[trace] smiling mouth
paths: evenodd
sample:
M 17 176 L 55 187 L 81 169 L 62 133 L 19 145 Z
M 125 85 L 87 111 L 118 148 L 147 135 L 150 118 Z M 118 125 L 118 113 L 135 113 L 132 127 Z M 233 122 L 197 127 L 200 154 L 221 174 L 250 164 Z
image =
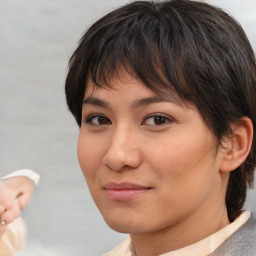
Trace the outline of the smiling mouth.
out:
M 103 188 L 108 199 L 116 201 L 128 201 L 134 199 L 151 190 L 153 188 L 149 187 L 146 187 L 130 183 L 126 183 L 126 182 L 120 184 L 111 182 L 112 183 L 107 183 Z

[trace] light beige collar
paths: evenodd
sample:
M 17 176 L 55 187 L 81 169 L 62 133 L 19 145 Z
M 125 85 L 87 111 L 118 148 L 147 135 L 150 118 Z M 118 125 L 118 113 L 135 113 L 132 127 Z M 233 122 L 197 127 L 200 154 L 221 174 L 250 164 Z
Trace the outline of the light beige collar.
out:
M 222 229 L 215 233 L 198 242 L 183 248 L 160 255 L 158 256 L 189 256 L 193 255 L 202 256 L 206 256 L 212 253 L 229 237 L 243 225 L 250 217 L 251 213 L 248 211 L 244 211 L 236 220 Z M 133 249 L 130 237 L 127 237 L 121 244 L 111 251 L 103 256 L 136 256 L 135 252 Z

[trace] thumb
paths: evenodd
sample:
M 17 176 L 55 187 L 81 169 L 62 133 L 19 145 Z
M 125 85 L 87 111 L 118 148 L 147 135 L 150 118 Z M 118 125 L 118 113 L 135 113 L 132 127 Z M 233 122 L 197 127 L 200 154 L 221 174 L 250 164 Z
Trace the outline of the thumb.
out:
M 19 216 L 21 211 L 19 206 L 17 200 L 11 205 L 12 206 L 6 209 L 5 210 L 1 215 L 1 220 L 7 221 L 5 222 L 8 224 L 14 220 Z
M 3 225 L 0 223 L 0 237 L 1 239 L 1 237 L 4 233 L 7 227 L 7 221 L 6 224 Z M 3 219 L 2 217 L 3 213 L 4 215 L 5 209 L 1 204 L 0 206 L 0 222 L 1 222 L 1 221 L 5 221 L 4 217 Z

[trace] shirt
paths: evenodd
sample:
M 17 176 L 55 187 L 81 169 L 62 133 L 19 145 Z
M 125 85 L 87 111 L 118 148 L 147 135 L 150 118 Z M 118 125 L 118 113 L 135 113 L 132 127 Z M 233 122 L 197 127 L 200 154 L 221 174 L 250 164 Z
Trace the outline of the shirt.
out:
M 173 251 L 165 253 L 158 256 L 192 256 L 190 255 L 203 256 L 209 255 L 212 253 L 229 237 L 235 232 L 244 224 L 247 222 L 250 217 L 251 213 L 248 211 L 244 211 L 236 220 L 220 230 L 213 234 L 198 242 L 183 248 Z M 130 237 L 127 237 L 122 243 L 112 250 L 103 256 L 134 256 L 136 255 L 133 248 Z

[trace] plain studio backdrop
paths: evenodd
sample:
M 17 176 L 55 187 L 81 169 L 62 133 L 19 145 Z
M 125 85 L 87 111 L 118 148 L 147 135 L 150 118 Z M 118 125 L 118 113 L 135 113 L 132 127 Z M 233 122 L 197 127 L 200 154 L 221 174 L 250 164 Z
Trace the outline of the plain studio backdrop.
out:
M 124 234 L 119 234 L 109 229 L 98 212 L 92 200 L 77 161 L 76 150 L 77 138 L 79 130 L 71 114 L 67 111 L 64 92 L 64 83 L 67 70 L 67 63 L 81 36 L 88 26 L 112 9 L 128 2 L 125 0 L 21 0 L 0 0 L 0 7 L 0 142 L 0 177 L 19 168 L 32 168 L 41 175 L 41 182 L 35 193 L 31 203 L 23 214 L 28 226 L 27 247 L 18 255 L 23 256 L 99 256 L 113 247 L 124 238 Z M 224 8 L 229 12 L 242 24 L 256 52 L 256 0 L 213 0 L 209 2 Z M 256 193 L 255 189 L 249 193 L 247 208 L 256 210 Z

